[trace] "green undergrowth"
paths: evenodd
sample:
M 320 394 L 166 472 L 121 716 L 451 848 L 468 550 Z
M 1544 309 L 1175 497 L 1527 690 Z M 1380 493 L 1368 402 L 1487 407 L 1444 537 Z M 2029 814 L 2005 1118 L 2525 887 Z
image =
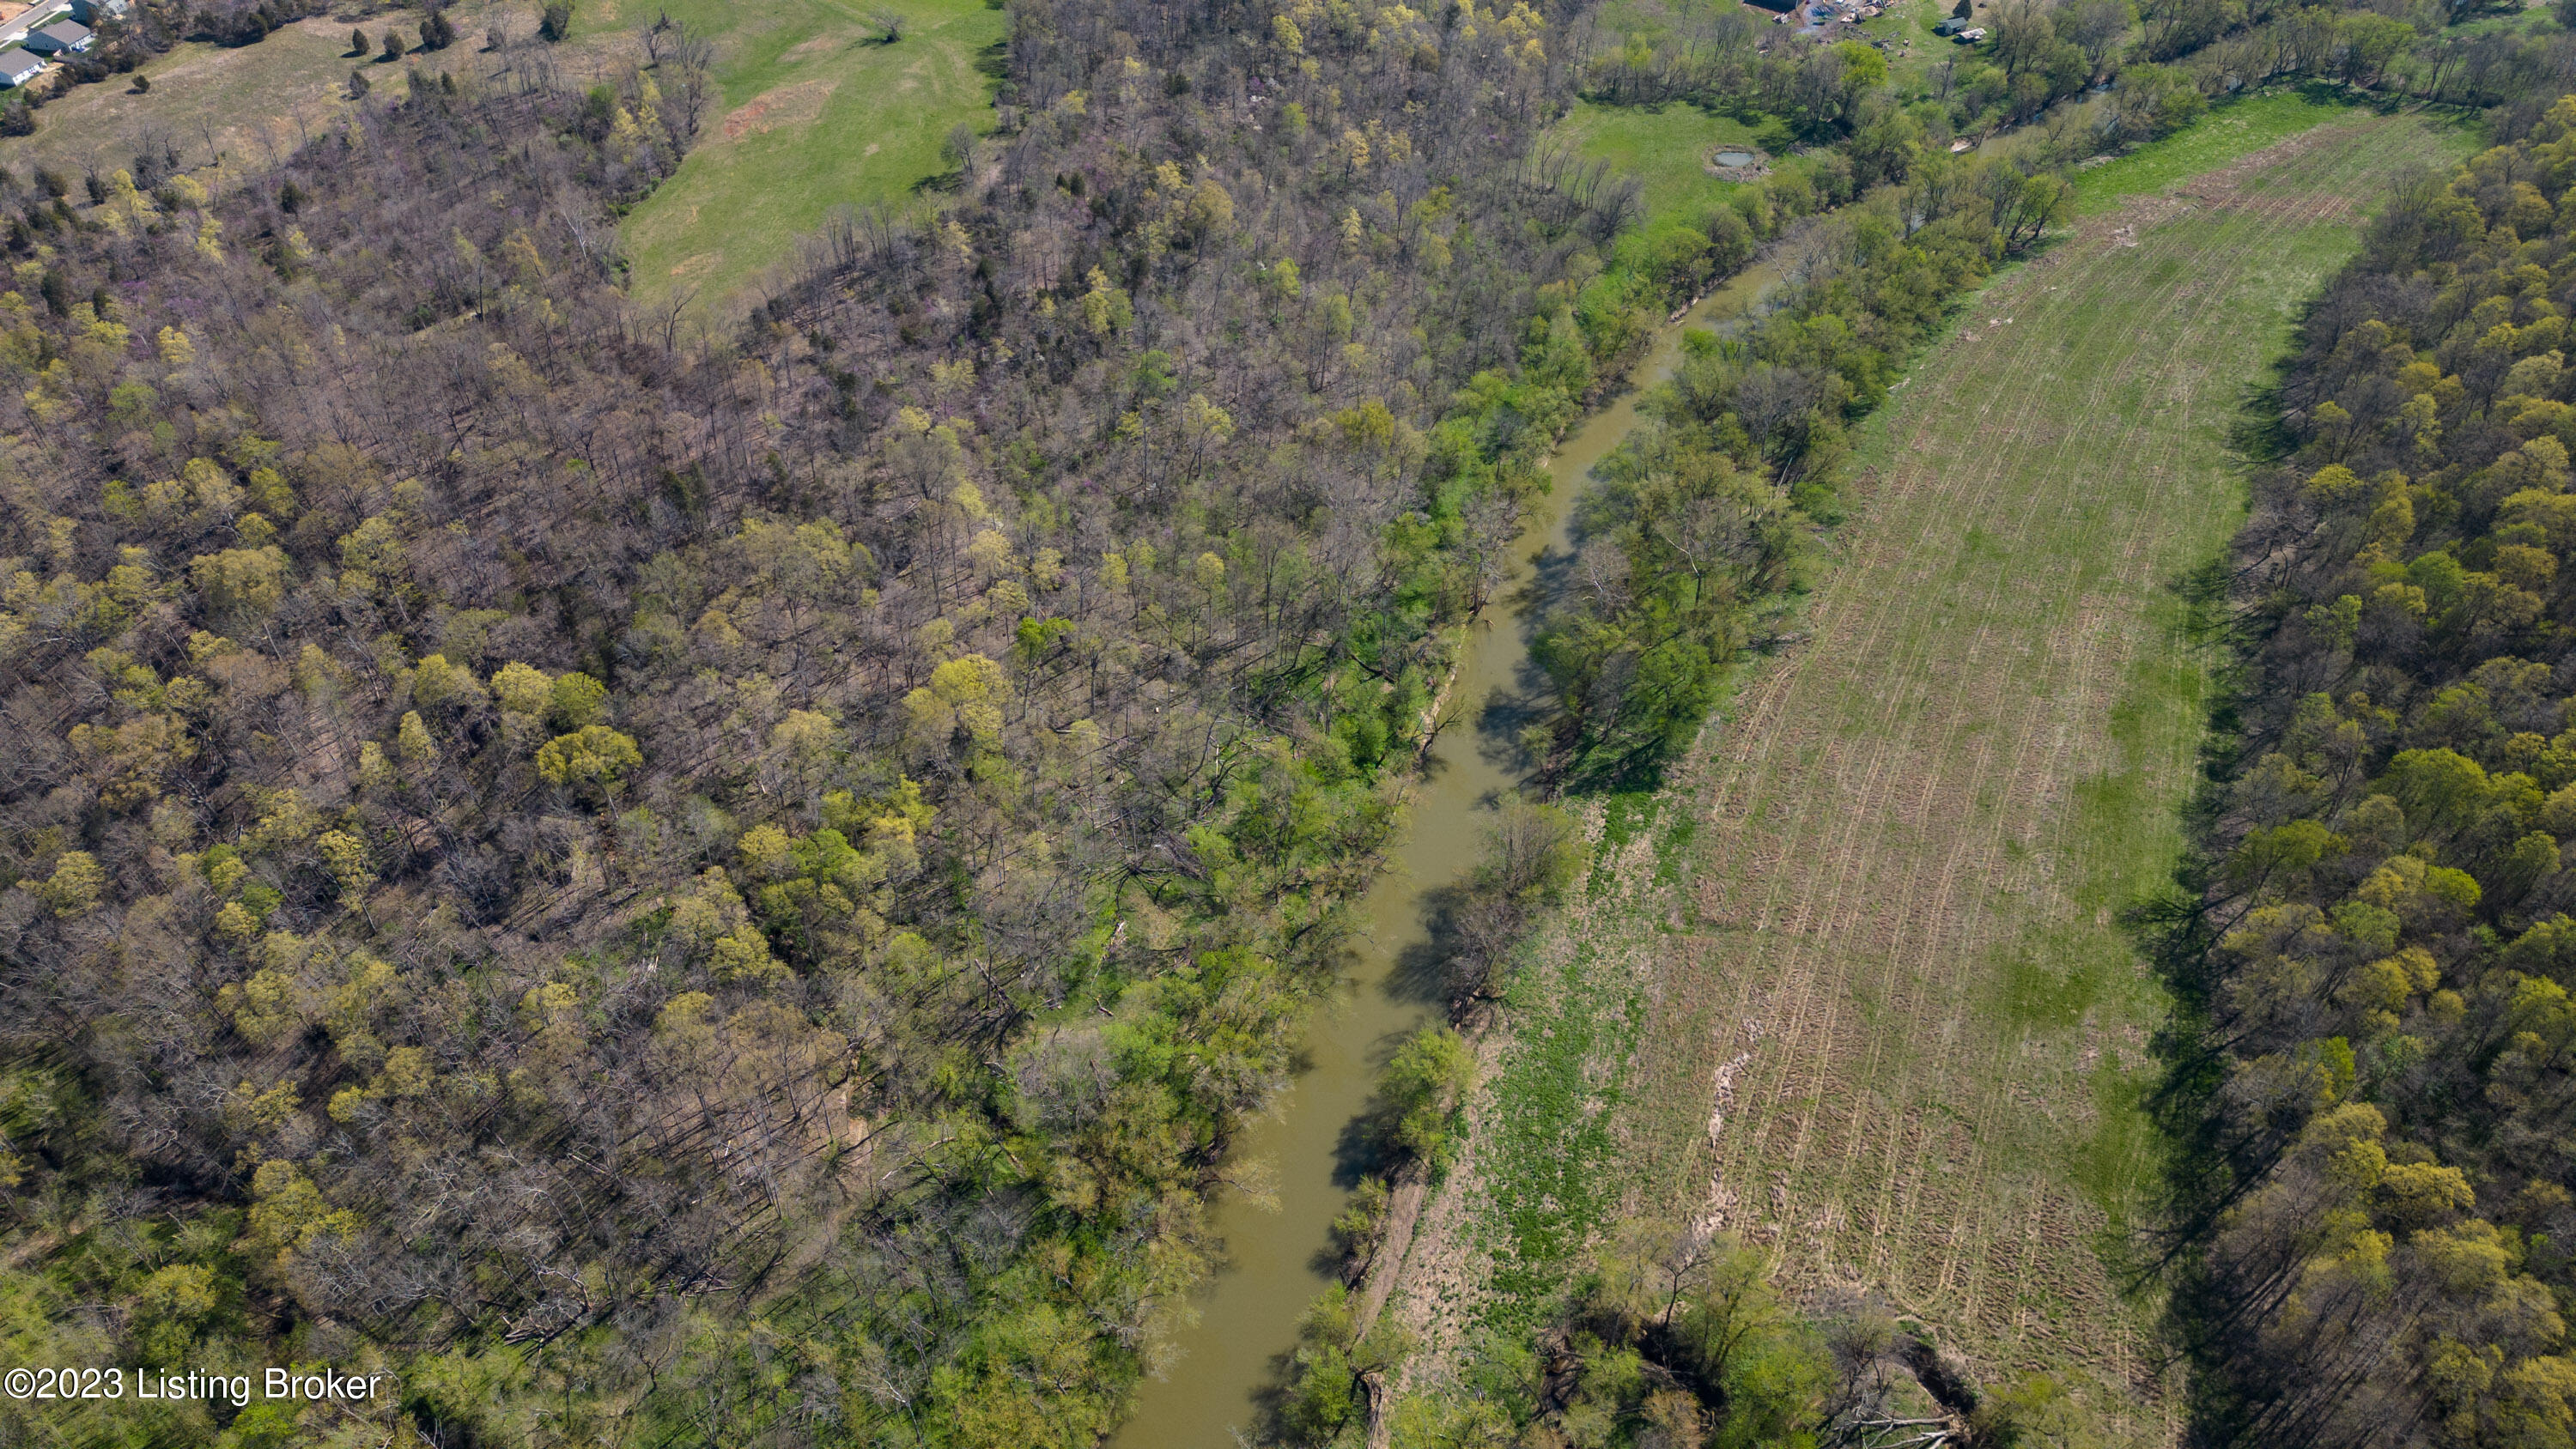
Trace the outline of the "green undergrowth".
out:
M 1687 809 L 1672 809 L 1663 791 L 1626 791 L 1601 798 L 1602 830 L 1580 898 L 1573 906 L 1584 923 L 1562 922 L 1521 953 L 1502 1002 L 1506 1016 L 1520 1023 L 1489 1082 L 1480 1126 L 1485 1143 L 1478 1188 L 1487 1205 L 1476 1219 L 1477 1247 L 1496 1267 L 1473 1317 L 1473 1327 L 1486 1334 L 1523 1335 L 1543 1320 L 1619 1216 L 1627 1181 L 1614 1171 L 1620 1149 L 1612 1127 L 1631 1098 L 1630 1069 L 1654 1007 L 1629 965 L 1639 952 L 1653 950 L 1699 840 L 1697 816 Z M 1652 871 L 1624 887 L 1619 865 L 1642 843 Z
M 1506 993 L 1506 1007 L 1530 1025 L 1516 1036 L 1493 1082 L 1484 1128 L 1490 1145 L 1486 1184 L 1493 1210 L 1479 1225 L 1479 1249 L 1495 1266 L 1475 1321 L 1480 1329 L 1519 1336 L 1536 1327 L 1622 1201 L 1611 1124 L 1625 1097 L 1623 1064 L 1632 1056 L 1647 1004 L 1599 945 L 1585 942 L 1559 968 L 1532 961 Z

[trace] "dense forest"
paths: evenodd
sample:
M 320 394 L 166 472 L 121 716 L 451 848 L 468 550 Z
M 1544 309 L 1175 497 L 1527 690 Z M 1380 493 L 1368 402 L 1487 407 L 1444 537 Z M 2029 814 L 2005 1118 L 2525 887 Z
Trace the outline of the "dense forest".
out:
M 1303 6 L 1279 13 L 1025 2 L 1013 14 L 1009 130 L 978 147 L 956 205 L 931 226 L 856 215 L 734 341 L 695 352 L 616 290 L 614 212 L 670 170 L 702 89 L 664 60 L 587 90 L 418 83 L 245 185 L 112 170 L 94 202 L 11 178 L 13 289 L 0 296 L 6 514 L 0 899 L 1 1338 L 11 1360 L 242 1372 L 285 1361 L 399 1368 L 403 1395 L 361 1417 L 283 1404 L 0 1405 L 78 1441 L 1092 1443 L 1208 1256 L 1201 1209 L 1236 1123 L 1285 1079 L 1296 1016 L 1335 979 L 1343 904 L 1395 817 L 1383 778 L 1407 764 L 1442 669 L 1438 632 L 1487 593 L 1538 455 L 1645 329 L 1645 313 L 1596 282 L 1615 225 L 1599 172 L 1541 166 L 1527 144 L 1568 83 L 1539 12 Z
M 2200 1420 L 2211 1443 L 2375 1446 L 2567 1444 L 2576 1415 L 2576 1370 L 2565 1319 L 2576 1306 L 2576 1160 L 2569 1134 L 2576 881 L 2562 854 L 2576 836 L 2576 737 L 2569 693 L 2571 582 L 2559 563 L 2576 544 L 2568 459 L 2576 428 L 2564 334 L 2576 293 L 2576 96 L 2500 128 L 2499 143 L 2458 170 L 2405 184 L 2370 228 L 2364 252 L 2313 305 L 2278 401 L 2277 465 L 2261 472 L 2237 575 L 2253 637 L 2225 782 L 2210 798 L 2206 856 L 2164 911 L 2166 958 L 2185 1009 L 2166 1048 L 2174 1067 L 2164 1109 L 2179 1141 L 2173 1251 L 2187 1268 L 2176 1314 L 2199 1363 Z

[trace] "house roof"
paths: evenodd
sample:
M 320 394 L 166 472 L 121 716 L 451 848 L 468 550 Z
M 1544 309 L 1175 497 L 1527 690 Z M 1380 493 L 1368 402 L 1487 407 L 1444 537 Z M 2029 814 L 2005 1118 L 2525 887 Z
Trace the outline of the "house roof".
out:
M 64 20 L 43 29 L 37 33 L 49 39 L 66 45 L 77 44 L 91 38 L 93 33 L 89 28 L 75 21 Z
M 42 58 L 24 50 L 11 50 L 6 52 L 0 52 L 0 74 L 16 79 L 41 71 L 46 63 Z

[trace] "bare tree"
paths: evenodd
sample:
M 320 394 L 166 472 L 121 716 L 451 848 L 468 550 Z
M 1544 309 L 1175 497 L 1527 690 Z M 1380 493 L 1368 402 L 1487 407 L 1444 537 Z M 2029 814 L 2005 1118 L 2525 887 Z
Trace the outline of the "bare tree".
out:
M 694 138 L 706 106 L 713 93 L 711 77 L 716 52 L 712 40 L 692 31 L 682 22 L 672 21 L 661 47 L 664 94 L 674 101 L 670 119 L 683 143 Z
M 659 65 L 663 57 L 664 38 L 677 27 L 664 9 L 652 21 L 639 23 L 636 29 L 637 38 L 645 54 L 648 65 Z

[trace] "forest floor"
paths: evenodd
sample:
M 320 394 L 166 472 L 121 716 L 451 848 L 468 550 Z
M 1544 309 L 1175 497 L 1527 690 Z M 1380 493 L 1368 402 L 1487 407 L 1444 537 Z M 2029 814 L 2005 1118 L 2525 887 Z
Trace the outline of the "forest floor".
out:
M 2286 139 L 2246 126 L 2189 175 L 2086 176 L 2088 199 L 2134 184 L 2160 188 L 2094 214 L 1973 297 L 1861 436 L 1843 523 L 1797 642 L 1748 670 L 1665 790 L 1594 803 L 1595 867 L 1565 920 L 1541 938 L 1485 1053 L 1488 1084 L 1470 1107 L 1470 1147 L 1430 1211 L 1399 1313 L 1442 1363 L 1487 1329 L 1523 1333 L 1593 1244 L 1622 1220 L 1712 1223 L 1769 1252 L 1777 1279 L 1812 1303 L 1867 1293 L 1962 1354 L 1990 1383 L 2047 1371 L 2094 1404 L 2124 1442 L 2168 1443 L 2179 1426 L 2150 1338 L 2154 1304 L 2120 1286 L 2153 1155 L 2139 1104 L 2163 999 L 2114 918 L 2172 869 L 2203 732 L 2210 659 L 2184 586 L 2239 526 L 2244 491 L 2228 432 L 2289 341 L 2295 309 L 2357 245 L 2360 215 L 2395 169 L 2457 157 L 2469 138 L 2424 120 L 2340 109 Z
M 982 0 L 782 0 L 750 7 L 721 0 L 584 0 L 577 34 L 629 30 L 664 13 L 715 40 L 721 104 L 703 119 L 700 138 L 677 172 L 632 212 L 620 228 L 620 245 L 632 264 L 631 293 L 646 307 L 689 297 L 717 317 L 760 299 L 750 293 L 770 270 L 794 261 L 804 239 L 820 231 L 833 208 L 882 202 L 925 212 L 941 198 L 929 188 L 956 170 L 941 154 L 942 140 L 962 120 L 980 133 L 993 128 L 993 76 L 1007 24 L 1002 8 Z M 884 9 L 906 18 L 900 40 L 888 46 L 870 17 Z

